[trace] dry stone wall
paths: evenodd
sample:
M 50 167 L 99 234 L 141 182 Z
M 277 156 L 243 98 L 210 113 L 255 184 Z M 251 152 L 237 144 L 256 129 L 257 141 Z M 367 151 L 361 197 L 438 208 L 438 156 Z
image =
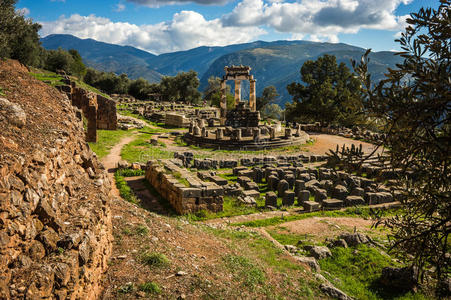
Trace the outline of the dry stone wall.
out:
M 0 85 L 8 90 L 0 110 L 0 299 L 93 299 L 99 297 L 101 275 L 106 269 L 112 246 L 112 231 L 109 192 L 111 186 L 104 168 L 86 144 L 79 110 L 73 107 L 67 97 L 56 90 L 31 78 L 26 69 L 15 61 L 0 62 Z M 8 119 L 8 104 L 21 111 L 22 122 L 18 123 Z
M 146 180 L 157 190 L 160 195 L 170 203 L 177 213 L 184 214 L 194 212 L 201 210 L 209 210 L 215 212 L 223 211 L 223 188 L 215 183 L 202 181 L 188 171 L 177 166 L 170 161 L 167 160 L 160 163 L 156 161 L 149 161 L 147 165 L 146 176 Z M 183 178 L 190 185 L 188 186 L 178 179 Z
M 96 130 L 98 129 L 117 130 L 117 125 L 116 102 L 105 97 L 76 86 L 76 83 L 67 78 L 64 80 L 67 85 L 59 86 L 60 91 L 65 93 L 71 101 L 73 105 L 82 110 L 83 114 L 87 120 L 87 127 L 86 140 L 89 142 L 97 142 L 97 134 Z

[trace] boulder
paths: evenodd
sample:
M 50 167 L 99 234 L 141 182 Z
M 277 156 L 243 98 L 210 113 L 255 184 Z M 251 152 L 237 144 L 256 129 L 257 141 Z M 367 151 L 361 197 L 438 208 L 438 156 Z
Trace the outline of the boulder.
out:
M 315 258 L 313 257 L 306 257 L 294 256 L 295 259 L 300 262 L 309 266 L 312 270 L 316 272 L 320 272 L 320 267 Z
M 22 128 L 26 123 L 26 115 L 24 111 L 20 106 L 20 105 L 13 103 L 8 100 L 4 98 L 0 98 L 0 116 L 2 115 L 6 118 L 9 123 L 20 128 Z M 0 120 L 2 119 L 1 117 Z
M 381 284 L 389 288 L 397 290 L 407 291 L 411 290 L 415 288 L 417 284 L 417 278 L 418 272 L 416 268 L 412 267 L 394 268 L 396 267 L 386 267 L 382 269 L 382 273 L 380 279 Z
M 325 246 L 307 246 L 303 248 L 311 253 L 309 254 L 314 257 L 314 258 L 318 260 L 326 258 L 332 256 L 332 254 L 329 248 Z
M 365 244 L 369 242 L 368 238 L 364 235 L 360 233 L 352 233 L 354 234 L 348 233 L 344 233 L 339 236 L 339 239 L 341 239 L 345 240 L 348 246 L 354 247 L 360 244 Z
M 350 300 L 354 299 L 350 297 L 344 293 L 344 292 L 333 286 L 329 283 L 324 283 L 320 285 L 320 290 L 322 291 L 329 296 L 335 299 L 346 300 Z

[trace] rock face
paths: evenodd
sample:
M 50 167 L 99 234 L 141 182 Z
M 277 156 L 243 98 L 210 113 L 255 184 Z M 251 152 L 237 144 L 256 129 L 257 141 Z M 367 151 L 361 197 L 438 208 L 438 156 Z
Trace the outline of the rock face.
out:
M 107 267 L 107 261 L 111 252 L 112 236 L 109 193 L 110 184 L 105 171 L 85 142 L 82 122 L 76 117 L 77 109 L 72 107 L 67 97 L 56 90 L 34 79 L 28 74 L 28 70 L 15 61 L 2 61 L 0 65 L 0 84 L 6 91 L 6 100 L 21 109 L 16 110 L 18 119 L 22 120 L 14 126 L 7 122 L 0 122 L 0 299 L 38 299 L 55 297 L 61 299 L 92 299 L 98 297 L 101 291 L 99 282 L 102 273 Z M 7 117 L 2 107 L 0 111 L 0 119 Z M 7 102 L 2 100 L 2 105 Z

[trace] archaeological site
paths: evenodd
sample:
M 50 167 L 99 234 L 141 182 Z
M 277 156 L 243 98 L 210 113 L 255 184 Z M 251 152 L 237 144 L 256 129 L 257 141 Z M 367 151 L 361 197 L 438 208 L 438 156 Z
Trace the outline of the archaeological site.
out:
M 312 3 L 260 2 L 265 17 L 248 12 L 248 0 L 238 1 L 233 11 L 222 15 L 216 3 L 204 7 L 206 12 L 223 16 L 210 20 L 191 10 L 176 11 L 171 22 L 137 25 L 128 16 L 132 12 L 138 23 L 144 6 L 146 12 L 162 12 L 163 1 L 122 1 L 108 9 L 118 16 L 118 24 L 102 16 L 96 4 L 79 2 L 93 13 L 84 17 L 69 0 L 37 4 L 29 1 L 0 0 L 0 300 L 27 299 L 353 299 L 451 299 L 451 136 L 450 0 L 442 0 L 428 8 L 416 0 L 390 5 L 319 1 L 323 7 L 317 12 L 299 13 L 316 9 Z M 336 31 L 345 23 L 364 22 L 366 31 L 387 31 L 376 26 L 373 19 L 380 14 L 404 22 L 390 28 L 388 38 L 408 24 L 398 35 L 396 51 L 372 51 L 349 44 L 322 41 L 325 36 L 338 40 Z M 247 41 L 242 36 L 267 30 L 306 36 L 306 40 Z M 57 21 L 35 22 L 34 18 L 51 19 L 50 12 L 61 15 Z M 344 27 L 341 32 L 352 35 L 356 28 Z M 101 30 L 108 30 L 109 40 L 101 40 Z M 205 42 L 210 31 L 215 33 L 214 42 Z M 272 11 L 276 8 L 289 16 L 276 16 Z M 176 1 L 170 2 L 192 10 L 192 6 Z M 306 34 L 304 25 L 317 30 Z M 207 4 L 196 0 L 195 7 Z M 67 19 L 62 12 L 74 14 Z

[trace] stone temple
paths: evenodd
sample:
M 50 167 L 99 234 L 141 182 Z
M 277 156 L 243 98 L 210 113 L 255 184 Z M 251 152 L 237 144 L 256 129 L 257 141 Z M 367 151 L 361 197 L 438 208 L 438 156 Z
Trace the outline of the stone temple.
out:
M 192 121 L 189 127 L 189 131 L 184 137 L 186 142 L 199 146 L 220 149 L 240 150 L 267 149 L 298 144 L 306 143 L 310 136 L 306 132 L 302 131 L 300 125 L 293 127 L 283 127 L 279 121 L 274 124 L 262 124 L 259 111 L 256 110 L 256 81 L 250 73 L 252 67 L 239 65 L 224 68 L 226 74 L 223 77 L 221 84 L 221 92 L 220 115 L 219 120 L 212 120 L 196 119 Z M 234 80 L 235 84 L 235 108 L 228 111 L 226 93 L 227 88 L 226 83 L 230 80 Z M 249 101 L 242 101 L 241 96 L 241 82 L 247 79 L 250 83 L 250 90 Z

